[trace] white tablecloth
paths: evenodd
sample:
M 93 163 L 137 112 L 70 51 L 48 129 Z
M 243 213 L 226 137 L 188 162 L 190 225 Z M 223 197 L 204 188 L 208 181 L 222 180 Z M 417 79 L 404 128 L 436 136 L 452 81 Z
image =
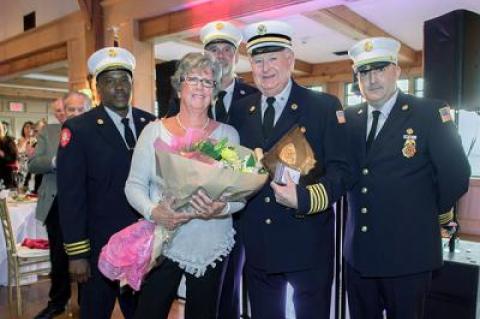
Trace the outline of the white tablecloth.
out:
M 36 202 L 8 202 L 8 207 L 12 224 L 12 228 L 18 243 L 19 243 L 25 238 L 42 238 L 46 239 L 47 235 L 45 227 L 37 220 L 35 218 L 35 214 Z M 6 246 L 3 231 L 2 229 L 0 232 L 0 286 L 6 286 L 7 284 L 8 268 Z M 33 276 L 32 279 L 35 280 L 37 276 Z

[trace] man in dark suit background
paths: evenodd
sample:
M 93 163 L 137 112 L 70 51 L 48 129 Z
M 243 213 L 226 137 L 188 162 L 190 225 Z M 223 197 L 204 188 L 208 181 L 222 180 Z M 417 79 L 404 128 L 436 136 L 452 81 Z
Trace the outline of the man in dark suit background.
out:
M 50 299 L 46 308 L 36 315 L 34 319 L 47 319 L 52 318 L 64 312 L 67 303 L 71 295 L 69 274 L 68 269 L 68 257 L 65 252 L 63 245 L 63 238 L 60 226 L 57 195 L 57 185 L 56 162 L 57 151 L 59 143 L 61 126 L 66 119 L 72 118 L 89 110 L 92 103 L 89 97 L 82 93 L 74 92 L 70 92 L 65 97 L 62 102 L 57 104 L 62 106 L 64 115 L 57 118 L 61 124 L 49 124 L 38 134 L 35 152 L 28 162 L 28 169 L 30 173 L 43 175 L 42 182 L 38 191 L 39 196 L 36 208 L 36 218 L 46 225 L 49 243 L 51 267 L 50 275 L 51 283 L 49 294 Z M 57 114 L 62 113 L 55 110 Z
M 222 69 L 222 75 L 220 89 L 215 100 L 214 104 L 209 112 L 209 116 L 222 123 L 229 123 L 230 108 L 233 102 L 258 91 L 257 89 L 245 83 L 235 75 L 235 71 L 239 56 L 238 50 L 242 40 L 242 33 L 236 26 L 229 22 L 225 21 L 214 21 L 205 25 L 200 31 L 200 39 L 203 44 L 205 53 L 211 54 L 220 65 Z M 169 106 L 169 110 L 166 116 L 168 117 L 176 115 L 179 110 L 178 99 L 171 99 Z
M 220 65 L 222 69 L 222 75 L 220 89 L 217 95 L 214 105 L 211 110 L 212 116 L 215 120 L 225 123 L 229 122 L 230 109 L 232 102 L 251 94 L 259 91 L 255 88 L 242 82 L 235 74 L 235 68 L 239 58 L 239 54 L 238 50 L 242 40 L 242 32 L 230 22 L 222 21 L 214 21 L 205 25 L 200 32 L 200 38 L 204 46 L 205 52 L 211 54 Z
M 100 97 L 101 104 L 89 112 L 65 122 L 61 132 L 57 161 L 57 176 L 60 219 L 64 240 L 65 249 L 70 259 L 69 268 L 71 277 L 79 282 L 83 283 L 80 309 L 81 319 L 110 318 L 117 296 L 125 318 L 132 318 L 136 304 L 134 296 L 128 290 L 121 293 L 118 283 L 110 281 L 100 273 L 97 266 L 99 254 L 111 235 L 137 221 L 140 216 L 128 203 L 123 189 L 129 172 L 132 153 L 137 139 L 145 125 L 154 119 L 153 115 L 131 106 L 132 88 L 132 75 L 135 65 L 135 59 L 131 53 L 124 49 L 116 47 L 108 47 L 95 52 L 88 60 L 89 70 L 96 80 L 96 87 Z
M 439 223 L 448 223 L 452 217 L 451 209 L 468 188 L 470 168 L 450 113 L 450 108 L 441 101 L 417 98 L 403 93 L 397 89 L 396 83 L 401 73 L 397 60 L 400 44 L 395 40 L 388 38 L 371 38 L 360 41 L 351 48 L 349 52 L 361 93 L 367 102 L 346 110 L 349 141 L 350 162 L 353 172 L 353 187 L 348 194 L 349 213 L 346 226 L 344 251 L 347 264 L 347 288 L 351 319 L 383 318 L 384 309 L 388 318 L 423 318 L 423 309 L 425 298 L 430 286 L 432 271 L 442 266 L 442 255 Z
M 242 39 L 242 32 L 230 22 L 222 21 L 214 21 L 205 25 L 200 31 L 200 38 L 204 46 L 205 52 L 212 55 L 220 65 L 222 70 L 221 85 L 214 104 L 209 113 L 211 117 L 220 122 L 226 123 L 230 122 L 231 107 L 234 102 L 242 98 L 259 91 L 253 87 L 244 83 L 235 76 L 235 67 L 238 62 L 239 56 L 238 49 Z M 239 222 L 240 214 L 233 214 L 233 226 L 237 233 L 235 236 L 235 245 L 228 257 L 228 261 L 222 286 L 219 308 L 219 319 L 231 319 L 240 318 L 240 286 L 241 278 L 244 262 L 244 251 L 239 231 Z
M 285 318 L 286 289 L 289 282 L 294 288 L 293 302 L 297 318 L 329 318 L 333 270 L 334 220 L 332 205 L 344 193 L 349 173 L 346 150 L 345 120 L 339 100 L 331 95 L 312 91 L 297 84 L 291 79 L 295 59 L 292 47 L 292 28 L 281 21 L 264 21 L 247 26 L 244 32 L 254 80 L 261 93 L 250 95 L 232 106 L 231 124 L 239 131 L 241 143 L 250 148 L 262 148 L 267 151 L 296 124 L 301 127 L 315 154 L 316 166 L 306 177 L 302 177 L 297 185 L 288 177 L 284 186 L 273 183 L 265 185 L 258 194 L 248 201 L 242 216 L 240 229 L 245 247 L 247 281 L 253 319 L 272 319 Z

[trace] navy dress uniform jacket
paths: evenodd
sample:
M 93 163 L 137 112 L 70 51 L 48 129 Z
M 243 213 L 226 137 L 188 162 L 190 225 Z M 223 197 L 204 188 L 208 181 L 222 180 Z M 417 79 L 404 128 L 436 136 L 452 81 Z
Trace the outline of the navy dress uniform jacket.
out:
M 346 132 L 341 120 L 343 114 L 338 118 L 336 112 L 341 110 L 341 105 L 336 97 L 301 87 L 294 82 L 286 105 L 269 138 L 264 140 L 262 130 L 261 93 L 253 94 L 239 101 L 232 107 L 231 124 L 239 131 L 241 144 L 252 149 L 259 147 L 268 150 L 286 133 L 296 124 L 305 128 L 305 134 L 314 151 L 317 165 L 309 176 L 310 181 L 303 180 L 297 187 L 299 210 L 291 209 L 276 203 L 273 191 L 268 183 L 252 198 L 248 201 L 240 219 L 242 236 L 245 246 L 247 263 L 269 273 L 290 272 L 316 268 L 324 269 L 328 272 L 332 270 L 334 230 L 334 218 L 331 205 L 343 195 L 349 173 L 346 150 Z M 323 191 L 322 196 L 316 196 L 317 187 Z
M 433 100 L 419 98 L 399 92 L 396 102 L 388 118 L 372 144 L 370 151 L 366 155 L 367 103 L 346 110 L 347 126 L 350 143 L 350 162 L 353 172 L 353 186 L 348 195 L 349 214 L 347 220 L 344 251 L 347 262 L 363 276 L 378 277 L 398 276 L 430 271 L 442 266 L 442 258 L 439 216 L 449 211 L 460 197 L 468 190 L 470 168 L 454 124 L 449 117 L 448 110 L 442 102 Z M 407 140 L 415 140 L 415 147 L 406 150 Z M 443 120 L 440 112 L 442 107 L 445 114 Z
M 84 258 L 90 256 L 93 262 L 97 259 L 101 249 L 109 240 L 110 236 L 138 220 L 140 216 L 129 204 L 124 193 L 124 186 L 129 173 L 132 153 L 128 150 L 124 141 L 115 125 L 105 110 L 103 106 L 98 106 L 90 111 L 65 122 L 62 131 L 62 139 L 67 128 L 71 133 L 70 140 L 67 145 L 59 148 L 57 158 L 57 175 L 59 210 L 66 251 L 70 258 Z M 137 137 L 149 122 L 155 119 L 153 115 L 139 109 L 132 108 Z
M 242 82 L 240 79 L 236 78 L 235 81 L 234 89 L 232 98 L 232 102 L 230 106 L 229 110 L 227 114 L 227 118 L 225 122 L 229 125 L 231 121 L 230 117 L 232 113 L 231 110 L 232 110 L 232 106 L 234 106 L 235 102 L 236 101 L 255 93 L 256 93 L 260 92 L 254 87 Z

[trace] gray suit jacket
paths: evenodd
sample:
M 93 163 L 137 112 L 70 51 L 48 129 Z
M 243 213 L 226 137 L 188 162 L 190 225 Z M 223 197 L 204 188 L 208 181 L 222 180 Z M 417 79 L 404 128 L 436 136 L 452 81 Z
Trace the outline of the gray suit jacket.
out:
M 37 138 L 37 142 L 35 154 L 28 162 L 28 171 L 35 174 L 43 174 L 42 182 L 38 191 L 39 197 L 36 209 L 36 218 L 44 223 L 47 217 L 57 193 L 56 171 L 52 164 L 52 159 L 56 156 L 59 143 L 60 132 L 61 128 L 61 124 L 48 124 L 40 133 Z

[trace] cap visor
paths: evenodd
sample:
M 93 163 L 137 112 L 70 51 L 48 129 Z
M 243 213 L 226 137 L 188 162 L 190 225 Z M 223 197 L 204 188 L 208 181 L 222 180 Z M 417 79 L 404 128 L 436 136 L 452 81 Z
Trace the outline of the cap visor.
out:
M 264 47 L 259 47 L 252 50 L 251 54 L 252 56 L 260 54 L 274 52 L 278 52 L 283 50 L 287 48 L 284 46 L 262 46 Z
M 393 64 L 392 62 L 382 61 L 380 62 L 375 62 L 362 65 L 356 68 L 356 72 L 362 72 L 367 71 L 384 68 L 385 67 L 391 64 Z

